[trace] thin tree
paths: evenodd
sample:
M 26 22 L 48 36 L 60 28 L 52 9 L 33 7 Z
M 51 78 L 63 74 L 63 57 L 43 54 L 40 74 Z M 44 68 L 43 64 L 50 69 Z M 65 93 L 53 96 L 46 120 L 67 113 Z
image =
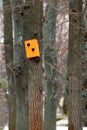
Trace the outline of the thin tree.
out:
M 86 77 L 87 73 L 87 68 L 86 70 L 87 66 L 87 61 L 86 63 L 87 59 L 87 43 L 86 45 L 87 41 L 87 1 L 85 1 L 84 7 L 85 7 L 83 12 L 84 14 L 84 19 L 83 17 L 84 23 L 84 39 L 83 46 L 83 50 L 82 59 L 83 57 L 82 62 L 82 68 L 83 74 L 82 72 L 83 76 L 83 80 L 82 93 L 82 103 L 83 117 L 83 122 L 84 126 L 87 126 L 87 113 L 86 115 L 87 111 L 87 75 Z
M 69 1 L 69 14 L 70 12 L 69 17 L 69 46 L 68 63 L 68 72 L 69 88 L 68 105 L 68 109 L 69 125 L 69 130 L 82 130 L 82 94 L 81 96 L 82 85 L 81 81 L 82 75 L 81 77 L 82 73 L 82 62 L 81 58 L 82 50 L 81 51 L 82 47 L 82 42 L 83 38 L 82 27 L 83 22 L 82 11 L 82 0 L 73 0 Z
M 14 33 L 13 38 L 14 38 L 13 41 L 13 61 L 14 75 L 14 79 L 16 91 L 16 130 L 28 130 L 28 82 L 27 75 L 28 77 L 27 67 L 27 63 L 25 57 L 25 53 L 23 37 L 23 14 L 22 16 L 23 10 L 23 1 L 21 0 L 10 0 L 12 10 L 13 30 L 13 35 Z
M 58 73 L 57 58 L 57 54 L 56 37 L 56 24 L 57 12 L 56 8 L 57 9 L 58 0 L 54 0 L 53 2 L 52 0 L 48 3 L 47 7 L 45 17 L 46 15 L 45 19 L 44 28 L 44 56 L 45 62 L 44 60 L 45 66 L 45 70 L 46 76 L 45 81 L 46 81 L 45 85 L 46 83 L 45 92 L 45 96 L 44 113 L 44 130 L 56 130 L 56 114 L 57 100 L 58 96 L 57 98 L 58 84 Z
M 13 43 L 12 28 L 12 12 L 10 8 L 10 4 L 9 0 L 3 0 L 3 4 L 4 18 L 4 37 L 5 53 L 5 57 L 6 67 L 8 78 L 8 91 L 9 89 L 8 101 L 9 117 L 9 130 L 15 130 L 16 114 L 16 106 L 15 101 L 16 103 L 15 89 L 14 84 L 13 67 L 12 69 L 13 65 Z M 6 10 L 6 7 L 9 6 L 9 10 Z

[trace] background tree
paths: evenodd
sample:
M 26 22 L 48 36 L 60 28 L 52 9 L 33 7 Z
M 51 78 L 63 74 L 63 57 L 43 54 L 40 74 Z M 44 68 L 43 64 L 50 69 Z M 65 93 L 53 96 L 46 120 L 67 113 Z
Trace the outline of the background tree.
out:
M 82 86 L 83 84 L 82 89 L 82 106 L 83 110 L 82 108 L 83 112 L 83 122 L 84 126 L 87 126 L 87 113 L 86 115 L 87 111 L 87 77 L 86 79 L 87 71 L 87 61 L 86 63 L 87 59 L 87 16 L 86 18 L 87 14 L 87 1 L 85 0 L 84 2 L 84 6 L 83 11 L 84 15 L 83 19 L 84 17 L 83 21 L 84 19 L 83 23 L 84 21 L 83 25 L 84 23 L 84 38 L 83 47 L 82 62 L 82 68 L 83 74 L 82 72 L 83 76 L 83 81 Z
M 9 92 L 8 99 L 9 115 L 9 130 L 15 130 L 16 112 L 16 106 L 15 101 L 16 103 L 15 88 L 14 84 L 13 67 L 12 69 L 13 65 L 13 43 L 12 28 L 12 12 L 10 6 L 10 1 L 8 0 L 3 0 L 3 4 L 4 16 L 4 37 L 5 53 L 5 57 L 6 67 L 8 78 L 8 88 Z M 5 10 L 7 9 L 4 7 L 9 6 L 9 10 Z
M 82 58 L 81 60 L 82 49 L 81 51 L 83 37 L 82 28 L 83 21 L 82 20 L 82 0 L 71 0 L 69 3 L 69 14 L 70 12 L 69 19 L 69 46 L 68 63 L 68 72 L 69 88 L 68 105 L 68 109 L 69 125 L 69 130 L 82 130 L 82 104 L 81 100 L 82 94 L 81 96 L 82 92 L 81 94 L 82 86 L 81 80 L 82 76 L 81 78 L 82 68 Z
M 12 37 L 14 37 L 13 42 L 13 61 L 14 75 L 14 79 L 16 91 L 16 111 L 17 109 L 16 114 L 16 130 L 28 130 L 28 80 L 27 78 L 28 74 L 27 67 L 27 63 L 25 57 L 25 53 L 23 37 L 23 14 L 22 16 L 23 10 L 23 1 L 21 0 L 10 0 L 12 10 L 13 24 L 13 29 L 14 33 L 13 31 L 14 36 Z
M 57 103 L 56 99 L 59 97 L 57 97 L 58 85 L 58 71 L 57 60 L 56 39 L 56 23 L 57 13 L 57 9 L 56 11 L 58 2 L 57 0 L 53 0 L 55 1 L 50 1 L 47 5 L 45 17 L 44 30 L 44 49 L 45 69 L 46 77 L 45 82 L 46 80 L 45 96 L 44 113 L 44 130 L 56 130 L 56 111 Z
M 67 75 L 67 60 L 68 46 L 69 30 L 69 5 L 67 0 L 62 1 L 64 0 L 58 2 L 58 7 L 57 14 L 58 12 L 57 19 L 57 33 L 56 35 L 57 39 L 58 55 L 58 98 L 59 96 L 62 97 L 64 96 L 64 101 L 62 113 L 63 111 L 65 115 L 67 111 L 64 109 L 67 109 L 67 79 L 66 81 L 67 77 L 66 79 Z

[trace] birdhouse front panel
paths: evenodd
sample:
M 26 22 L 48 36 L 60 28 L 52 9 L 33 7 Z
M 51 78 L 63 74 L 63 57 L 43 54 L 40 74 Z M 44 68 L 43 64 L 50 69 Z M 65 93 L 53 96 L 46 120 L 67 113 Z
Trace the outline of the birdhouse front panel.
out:
M 38 40 L 37 39 L 33 39 L 31 40 L 26 40 L 25 42 L 26 56 L 27 58 L 31 58 L 40 57 L 40 53 L 39 49 Z

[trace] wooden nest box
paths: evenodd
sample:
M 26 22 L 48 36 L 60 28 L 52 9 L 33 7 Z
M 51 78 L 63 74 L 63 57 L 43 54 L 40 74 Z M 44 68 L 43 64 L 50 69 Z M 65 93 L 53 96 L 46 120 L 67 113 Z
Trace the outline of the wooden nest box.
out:
M 37 57 L 35 58 L 40 57 L 40 53 L 38 41 L 37 39 L 32 39 L 30 40 L 26 40 L 25 43 L 26 57 L 29 58 L 34 58 Z

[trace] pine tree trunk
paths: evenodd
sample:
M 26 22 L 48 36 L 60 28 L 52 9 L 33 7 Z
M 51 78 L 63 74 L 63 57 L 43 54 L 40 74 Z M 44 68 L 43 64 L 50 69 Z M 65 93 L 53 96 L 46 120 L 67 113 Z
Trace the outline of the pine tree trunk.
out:
M 16 130 L 28 130 L 28 77 L 27 79 L 28 74 L 27 69 L 28 71 L 27 67 L 27 63 L 25 57 L 24 43 L 23 38 L 23 17 L 22 13 L 23 13 L 22 7 L 23 1 L 21 0 L 17 1 L 19 0 L 10 0 L 12 9 L 13 17 L 13 24 L 14 30 L 13 28 L 14 33 L 13 50 L 13 57 L 14 55 L 13 60 L 15 81 L 16 93 L 16 110 L 17 108 L 16 113 Z
M 6 7 L 9 6 L 10 6 L 9 0 L 3 0 L 4 14 L 4 37 L 5 53 L 5 57 L 6 67 L 8 78 L 8 86 L 9 84 L 8 88 L 9 92 L 8 99 L 9 115 L 9 130 L 15 130 L 16 114 L 16 102 L 15 89 L 14 84 L 13 67 L 12 69 L 13 65 L 13 43 L 12 28 L 12 14 L 11 10 L 6 10 Z
M 43 128 L 43 120 L 42 122 L 43 116 L 42 118 L 43 114 L 43 110 L 42 97 L 42 73 L 43 75 L 42 70 L 42 43 L 43 45 L 42 37 L 43 39 L 42 34 L 42 26 L 43 10 L 42 1 L 39 0 L 31 2 L 31 0 L 26 0 L 24 10 L 25 14 L 24 15 L 24 34 L 25 40 L 36 39 L 39 41 L 40 55 L 40 59 L 35 58 L 29 59 L 28 60 L 28 65 L 29 63 L 28 68 L 29 74 L 28 78 L 29 80 L 28 87 L 29 107 L 29 130 L 42 130 Z
M 57 0 L 49 3 L 51 4 L 47 6 L 46 15 L 44 26 L 44 45 L 45 65 L 46 81 L 45 98 L 44 113 L 44 130 L 56 130 L 56 107 L 57 103 L 56 100 L 58 85 L 58 75 L 57 71 L 58 73 L 57 62 L 57 57 L 56 40 L 56 23 L 57 11 L 55 9 L 57 6 Z
M 69 20 L 69 46 L 68 63 L 68 67 L 69 89 L 68 105 L 68 109 L 69 125 L 69 130 L 82 130 L 82 92 L 81 94 L 82 86 L 81 80 L 82 76 L 82 66 L 81 62 L 82 62 L 81 56 L 82 52 L 82 42 L 83 38 L 82 34 L 83 36 L 82 29 L 82 0 L 71 0 L 69 4 L 70 13 Z

